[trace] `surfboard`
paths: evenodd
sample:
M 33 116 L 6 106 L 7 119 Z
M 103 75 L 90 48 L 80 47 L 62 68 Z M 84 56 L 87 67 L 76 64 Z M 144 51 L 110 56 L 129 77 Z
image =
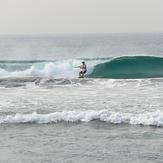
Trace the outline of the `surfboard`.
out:
M 84 78 L 84 76 L 80 76 L 77 78 Z

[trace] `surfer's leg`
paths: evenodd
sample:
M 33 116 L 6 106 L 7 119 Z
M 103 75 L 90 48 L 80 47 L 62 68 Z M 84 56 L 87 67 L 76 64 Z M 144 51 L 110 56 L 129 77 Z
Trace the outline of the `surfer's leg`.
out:
M 83 76 L 82 75 L 82 71 L 79 72 L 79 77 Z
M 86 71 L 83 71 L 82 73 L 82 77 L 84 77 L 86 73 Z
M 82 77 L 84 77 L 84 73 L 82 71 Z
M 84 72 L 82 71 L 79 72 L 79 77 L 83 78 L 84 76 Z

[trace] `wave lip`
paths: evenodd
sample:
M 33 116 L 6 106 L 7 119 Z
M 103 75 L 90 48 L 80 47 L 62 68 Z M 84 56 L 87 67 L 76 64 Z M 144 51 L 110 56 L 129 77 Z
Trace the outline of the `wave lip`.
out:
M 159 127 L 163 127 L 163 112 L 161 111 L 149 112 L 145 112 L 141 114 L 139 112 L 139 114 L 116 112 L 105 110 L 96 111 L 92 110 L 87 110 L 89 111 L 67 111 L 57 112 L 46 114 L 39 114 L 35 112 L 30 114 L 22 114 L 18 113 L 14 115 L 10 115 L 0 116 L 0 124 L 4 124 L 17 123 L 30 123 L 45 124 L 50 123 L 69 122 L 89 122 L 95 120 L 97 120 L 114 124 L 122 124 L 141 125 L 146 125 Z
M 89 76 L 89 77 L 94 78 L 109 78 L 126 79 L 145 78 L 156 78 L 163 77 L 163 58 L 159 57 L 145 56 L 127 56 L 125 57 L 121 57 L 113 59 L 110 61 L 103 63 L 101 63 L 95 66 L 93 71 Z

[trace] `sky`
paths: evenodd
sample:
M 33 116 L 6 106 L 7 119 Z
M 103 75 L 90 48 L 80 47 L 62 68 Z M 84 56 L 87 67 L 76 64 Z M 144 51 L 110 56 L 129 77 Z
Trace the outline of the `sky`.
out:
M 55 34 L 92 33 L 111 33 L 146 32 L 163 32 L 163 0 L 0 0 L 0 35 L 17 34 Z

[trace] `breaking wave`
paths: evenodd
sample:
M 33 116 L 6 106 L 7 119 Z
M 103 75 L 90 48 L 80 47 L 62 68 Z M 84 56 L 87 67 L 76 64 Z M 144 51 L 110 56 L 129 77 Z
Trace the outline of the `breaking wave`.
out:
M 44 78 L 48 77 L 57 78 L 78 78 L 79 69 L 75 67 L 80 65 L 83 59 L 84 60 L 85 60 L 88 66 L 88 70 L 87 75 L 86 77 L 91 78 L 102 78 L 125 79 L 148 78 L 159 78 L 163 77 L 163 58 L 159 57 L 145 56 L 123 56 L 125 57 L 111 58 L 103 58 L 81 59 L 64 60 L 48 61 L 1 61 L 0 64 L 0 78 L 10 78 L 17 77 L 21 78 L 30 77 L 40 77 Z
M 95 120 L 97 120 L 114 124 L 122 124 L 141 125 L 148 125 L 152 126 L 163 127 L 163 112 L 160 111 L 139 113 L 126 113 L 116 112 L 105 110 L 96 111 L 92 110 L 87 110 L 89 111 L 69 111 L 57 112 L 46 114 L 39 114 L 35 112 L 30 114 L 20 114 L 18 113 L 14 115 L 1 115 L 0 118 L 0 124 L 8 123 L 32 123 L 43 124 L 50 123 L 69 122 L 89 122 Z

